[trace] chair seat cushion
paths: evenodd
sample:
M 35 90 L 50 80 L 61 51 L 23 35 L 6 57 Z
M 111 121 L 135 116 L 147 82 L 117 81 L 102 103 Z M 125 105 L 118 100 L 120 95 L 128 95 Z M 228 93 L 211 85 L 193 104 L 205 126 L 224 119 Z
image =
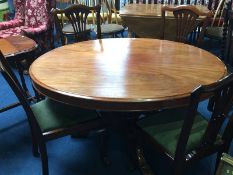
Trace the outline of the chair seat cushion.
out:
M 71 24 L 68 24 L 64 25 L 64 26 L 62 30 L 63 33 L 68 34 L 74 34 L 74 32 L 73 28 Z M 88 31 L 91 30 L 91 25 L 87 24 L 86 26 L 86 30 Z
M 138 126 L 157 143 L 164 148 L 167 153 L 174 157 L 175 155 L 176 148 L 184 118 L 185 114 L 185 110 L 181 108 L 180 109 L 176 109 L 166 110 L 148 117 L 138 122 Z M 208 122 L 204 119 L 200 113 L 197 113 L 190 135 L 186 148 L 186 153 L 187 153 L 196 148 L 200 142 L 204 134 L 206 127 L 207 129 Z
M 80 124 L 91 120 L 97 119 L 97 115 L 95 111 L 94 110 L 90 110 L 82 109 L 77 107 L 71 106 L 58 102 L 49 99 L 45 99 L 45 100 L 39 102 L 31 106 L 33 112 L 37 120 L 42 131 L 43 132 L 48 132 L 52 130 L 60 128 L 64 128 L 80 123 Z
M 102 24 L 101 27 L 101 33 L 104 34 L 108 34 L 120 32 L 124 30 L 124 27 L 122 25 L 116 24 Z
M 206 33 L 205 33 L 207 37 L 215 39 L 220 39 L 218 40 L 222 39 L 223 33 L 223 27 L 207 27 L 206 29 Z

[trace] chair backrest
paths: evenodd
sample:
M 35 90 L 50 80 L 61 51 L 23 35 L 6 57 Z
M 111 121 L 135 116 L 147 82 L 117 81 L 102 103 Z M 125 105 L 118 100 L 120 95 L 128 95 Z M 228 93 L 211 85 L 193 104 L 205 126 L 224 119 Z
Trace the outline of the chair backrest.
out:
M 232 3 L 231 1 L 228 1 L 224 9 L 225 12 L 224 17 L 223 30 L 221 43 L 222 45 L 221 49 L 222 59 L 223 60 L 225 64 L 230 65 L 232 68 L 233 66 L 233 59 L 230 59 L 231 51 L 232 44 L 231 46 L 232 41 L 232 37 L 233 21 Z
M 25 17 L 25 2 L 26 4 L 25 0 L 16 0 L 14 1 L 15 15 L 15 19 L 22 20 L 24 23 Z
M 99 5 L 93 7 L 89 7 L 81 4 L 74 4 L 64 9 L 52 9 L 52 13 L 54 17 L 57 31 L 61 37 L 62 43 L 64 46 L 65 42 L 64 35 L 62 31 L 63 26 L 63 22 L 62 18 L 59 18 L 59 16 L 65 15 L 68 20 L 68 22 L 72 25 L 76 41 L 79 41 L 88 40 L 88 36 L 90 32 L 91 31 L 86 28 L 87 24 L 87 18 L 89 13 L 90 15 L 93 11 L 95 13 L 97 29 L 97 38 L 100 39 L 101 37 L 100 18 L 100 12 L 101 6 Z
M 226 3 L 230 1 L 224 0 L 218 0 L 220 1 L 215 1 L 215 3 L 213 7 L 210 7 L 211 9 L 214 13 L 213 20 L 212 18 L 211 26 L 222 26 L 224 23 L 224 11 Z
M 73 3 L 74 0 L 56 0 L 56 8 L 62 9 L 70 5 L 71 5 L 76 2 L 77 1 L 75 0 L 76 1 L 74 2 Z
M 1 51 L 0 52 L 0 71 L 2 75 L 11 88 L 14 93 L 18 99 L 25 111 L 27 115 L 28 120 L 32 131 L 35 134 L 39 137 L 43 135 L 37 135 L 42 132 L 41 131 L 40 128 L 30 107 L 30 103 L 27 98 L 27 96 L 24 91 L 20 84 L 15 75 Z
M 207 19 L 208 18 L 212 16 L 212 13 L 210 12 L 205 13 L 198 10 L 195 6 L 189 5 L 182 5 L 174 7 L 164 6 L 163 6 L 161 10 L 162 12 L 162 16 L 161 35 L 161 39 L 164 39 L 165 31 L 166 12 L 169 11 L 173 12 L 173 14 L 176 20 L 176 38 L 175 40 L 179 42 L 185 42 L 187 39 L 188 35 L 192 32 L 201 24 L 205 23 Z M 201 20 L 197 20 L 199 16 L 207 16 Z
M 204 85 L 197 88 L 191 93 L 189 105 L 188 105 L 184 121 L 178 141 L 175 158 L 179 159 L 183 159 L 186 155 L 186 159 L 189 159 L 194 156 L 198 153 L 202 153 L 204 155 L 207 150 L 212 150 L 216 149 L 217 145 L 223 146 L 223 144 L 232 140 L 233 132 L 233 117 L 229 117 L 228 123 L 226 128 L 221 138 L 221 142 L 216 142 L 219 137 L 220 130 L 232 106 L 233 102 L 233 74 L 231 74 L 211 85 Z M 206 129 L 202 137 L 201 141 L 194 151 L 193 149 L 187 157 L 185 152 L 187 143 L 197 111 L 198 106 L 201 101 L 208 96 L 214 101 L 213 111 L 210 118 Z
M 50 22 L 48 22 L 49 18 L 49 13 L 47 7 L 47 0 L 34 1 L 30 0 L 25 0 L 26 2 L 24 12 L 25 10 L 25 26 L 30 27 L 37 27 L 42 25 L 46 25 Z

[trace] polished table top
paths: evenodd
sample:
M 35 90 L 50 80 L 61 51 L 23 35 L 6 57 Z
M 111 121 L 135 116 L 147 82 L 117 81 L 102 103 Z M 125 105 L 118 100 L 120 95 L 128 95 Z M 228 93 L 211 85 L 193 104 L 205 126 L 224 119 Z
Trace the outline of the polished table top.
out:
M 16 36 L 12 36 L 5 38 L 1 38 L 0 41 L 0 49 L 5 57 L 9 57 L 24 53 L 29 52 L 37 48 L 37 45 L 35 41 L 25 36 L 18 35 Z
M 149 39 L 118 38 L 116 39 L 107 39 L 87 41 L 61 47 L 53 50 L 43 55 L 33 62 L 30 68 L 29 72 L 34 84 L 35 88 L 45 95 L 59 101 L 86 108 L 108 110 L 148 110 L 166 108 L 182 105 L 187 103 L 187 98 L 193 89 L 201 84 L 205 85 L 213 83 L 222 78 L 226 73 L 226 67 L 217 57 L 206 51 L 193 46 L 175 42 L 163 40 Z
M 161 17 L 161 7 L 164 6 L 166 6 L 162 4 L 129 4 L 125 6 L 120 10 L 120 16 L 125 16 L 142 17 Z M 196 8 L 202 12 L 205 13 L 209 12 L 207 6 L 199 5 L 195 5 Z M 169 12 L 164 15 L 168 16 L 173 16 L 173 12 Z M 173 7 L 176 5 L 166 5 L 167 6 Z
M 161 7 L 164 5 L 158 4 L 129 4 L 124 7 L 119 12 L 124 24 L 128 27 L 129 31 L 129 35 L 130 35 L 132 31 L 134 33 L 138 36 L 142 38 L 161 38 Z M 174 19 L 173 12 L 167 12 L 165 13 L 166 17 L 166 24 L 165 33 L 166 39 L 171 40 L 175 40 L 176 33 L 174 29 L 176 28 L 176 22 Z M 208 8 L 205 6 L 199 5 L 195 5 L 195 7 L 201 11 L 199 12 L 205 13 L 209 12 Z M 200 17 L 201 20 L 204 17 Z M 171 6 L 175 6 L 173 5 L 168 5 Z

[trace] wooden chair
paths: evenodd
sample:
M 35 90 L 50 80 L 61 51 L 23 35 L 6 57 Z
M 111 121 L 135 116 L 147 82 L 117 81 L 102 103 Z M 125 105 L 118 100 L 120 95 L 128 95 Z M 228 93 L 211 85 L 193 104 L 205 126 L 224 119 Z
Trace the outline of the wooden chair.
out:
M 115 37 L 119 34 L 121 34 L 121 37 L 125 37 L 123 35 L 123 33 L 125 29 L 122 25 L 118 23 L 119 16 L 118 18 L 117 16 L 117 12 L 115 7 L 115 3 L 114 0 L 101 0 L 102 12 L 102 17 L 103 21 L 101 25 L 101 31 L 103 36 L 108 36 Z
M 165 25 L 166 19 L 165 15 L 167 11 L 172 11 L 176 20 L 176 29 L 175 39 L 173 40 L 180 42 L 187 42 L 187 39 L 190 34 L 197 29 L 198 26 L 202 25 L 202 28 L 205 28 L 208 18 L 212 16 L 212 14 L 211 12 L 205 13 L 199 11 L 195 6 L 187 5 L 180 5 L 182 6 L 171 7 L 167 6 L 163 6 L 161 10 L 162 10 L 162 16 L 161 39 L 164 39 L 165 37 Z M 197 44 L 200 44 L 201 38 L 203 38 L 203 32 L 200 32 L 195 40 L 197 41 Z M 198 20 L 199 16 L 205 16 L 202 20 L 199 19 Z
M 88 6 L 94 6 L 98 4 L 101 4 L 101 10 L 100 14 L 101 20 L 101 30 L 102 38 L 106 36 L 115 37 L 120 33 L 123 38 L 123 33 L 125 28 L 120 24 L 119 23 L 121 18 L 120 17 L 116 10 L 115 5 L 115 1 L 113 0 L 96 0 L 98 1 L 92 0 L 79 0 L 78 4 L 79 3 L 84 4 Z M 95 15 L 96 14 L 92 13 L 92 20 L 89 19 L 90 22 L 88 23 L 92 23 L 94 27 L 95 32 L 96 30 L 96 24 Z
M 20 85 L 11 69 L 8 64 L 2 53 L 0 51 L 0 71 L 3 76 L 19 100 L 22 106 L 26 113 L 31 130 L 33 150 L 33 156 L 39 156 L 39 151 L 41 159 L 43 175 L 49 175 L 48 163 L 48 159 L 46 146 L 46 142 L 50 140 L 56 139 L 74 133 L 81 132 L 86 132 L 95 129 L 103 129 L 103 124 L 102 120 L 97 113 L 93 110 L 85 110 L 80 108 L 67 105 L 47 98 L 47 99 L 41 101 L 30 106 L 28 101 Z
M 93 12 L 95 13 L 96 20 L 96 24 L 97 38 L 99 39 L 101 38 L 100 17 L 100 11 L 101 7 L 102 6 L 98 5 L 94 7 L 89 7 L 84 5 L 78 4 L 74 4 L 70 6 L 64 9 L 52 9 L 52 13 L 54 17 L 55 21 L 55 24 L 57 33 L 60 37 L 63 45 L 67 44 L 66 37 L 66 36 L 73 35 L 76 41 L 82 41 L 87 40 L 91 37 L 90 36 L 91 29 L 89 25 L 87 25 L 87 15 Z M 62 20 L 59 16 L 64 14 L 68 20 L 69 24 L 68 23 L 66 27 Z
M 232 38 L 233 32 L 232 34 L 233 26 L 233 15 L 231 3 L 230 1 L 226 3 L 226 7 L 224 18 L 224 23 L 222 29 L 222 44 L 221 51 L 222 57 L 221 57 L 224 62 L 228 67 L 231 72 L 233 71 L 233 65 L 232 52 L 231 53 L 232 47 Z
M 166 156 L 171 160 L 174 174 L 178 175 L 182 175 L 186 166 L 192 162 L 214 153 L 218 153 L 217 158 L 217 165 L 223 152 L 227 152 L 233 137 L 233 117 L 228 117 L 229 110 L 232 106 L 233 98 L 233 74 L 231 74 L 221 80 L 211 85 L 200 86 L 193 90 L 190 96 L 188 105 L 180 108 L 170 109 L 162 111 L 160 113 L 149 115 L 137 123 L 138 130 L 142 140 L 141 143 L 145 143 Z M 207 97 L 211 97 L 214 96 L 215 101 L 214 109 L 208 122 L 202 114 L 197 111 L 198 106 L 203 99 Z M 223 133 L 219 133 L 223 123 L 227 123 Z
M 209 38 L 210 39 L 219 40 L 219 42 L 222 38 L 223 34 L 224 15 L 224 8 L 227 1 L 228 0 L 220 0 L 218 5 L 216 9 L 212 9 L 212 10 L 214 13 L 214 15 L 212 19 L 211 18 L 211 22 L 210 26 L 207 27 L 205 32 L 205 36 Z

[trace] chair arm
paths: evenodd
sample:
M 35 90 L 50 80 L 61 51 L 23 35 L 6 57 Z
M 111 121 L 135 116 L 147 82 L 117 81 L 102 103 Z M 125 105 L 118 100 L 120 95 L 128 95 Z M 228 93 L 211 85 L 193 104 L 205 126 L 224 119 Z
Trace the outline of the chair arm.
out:
M 5 30 L 6 29 L 18 27 L 23 25 L 23 21 L 18 19 L 13 19 L 13 20 L 2 22 L 0 22 L 0 30 Z

